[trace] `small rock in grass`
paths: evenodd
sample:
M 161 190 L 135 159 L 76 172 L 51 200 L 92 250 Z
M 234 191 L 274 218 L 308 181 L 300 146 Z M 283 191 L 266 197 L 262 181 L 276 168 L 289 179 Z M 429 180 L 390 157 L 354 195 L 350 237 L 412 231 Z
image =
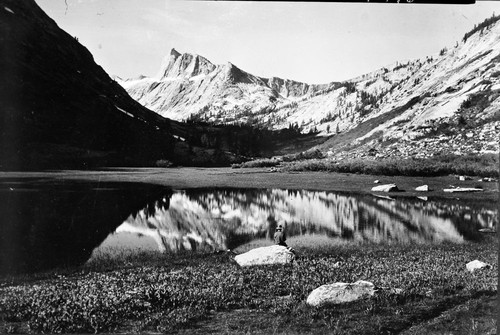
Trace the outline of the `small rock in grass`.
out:
M 375 180 L 374 183 L 374 184 L 378 184 L 381 182 L 379 180 Z
M 371 189 L 371 191 L 378 192 L 395 192 L 399 191 L 398 187 L 394 184 L 386 184 L 382 185 L 376 186 Z
M 317 288 L 310 293 L 306 301 L 307 304 L 312 306 L 317 307 L 327 304 L 338 304 L 350 302 L 373 296 L 375 293 L 375 287 L 373 283 L 361 280 L 353 283 L 344 283 L 340 282 L 331 284 L 323 285 Z
M 484 269 L 490 269 L 491 267 L 491 265 L 478 260 L 474 260 L 466 264 L 466 267 L 469 272 L 474 272 L 475 270 Z

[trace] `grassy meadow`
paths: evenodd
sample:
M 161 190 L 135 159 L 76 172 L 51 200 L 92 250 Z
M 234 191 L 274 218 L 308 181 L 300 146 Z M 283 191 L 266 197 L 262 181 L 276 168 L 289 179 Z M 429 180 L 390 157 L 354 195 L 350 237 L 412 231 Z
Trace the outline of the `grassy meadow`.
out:
M 152 333 L 283 334 L 394 334 L 424 326 L 446 313 L 467 315 L 446 325 L 438 322 L 437 328 L 463 327 L 459 334 L 485 334 L 496 329 L 495 322 L 496 314 L 486 312 L 497 293 L 497 258 L 498 242 L 495 236 L 486 235 L 483 243 L 405 245 L 393 244 L 319 244 L 316 248 L 297 243 L 293 245 L 301 257 L 291 265 L 282 265 L 241 268 L 234 262 L 232 253 L 149 256 L 117 259 L 113 262 L 98 259 L 78 269 L 55 271 L 35 276 L 3 278 L 0 282 L 0 333 L 92 333 L 96 332 L 133 333 L 148 332 Z M 308 294 L 319 285 L 337 282 L 352 282 L 359 280 L 371 281 L 379 288 L 375 297 L 352 303 L 314 308 L 304 304 Z M 469 273 L 464 265 L 475 258 L 493 265 L 492 269 Z
M 281 160 L 277 159 L 264 158 L 233 165 L 234 168 L 280 167 L 285 171 L 319 171 L 341 173 L 353 173 L 371 175 L 402 176 L 442 176 L 450 174 L 499 178 L 499 156 L 494 154 L 485 154 L 487 155 L 456 156 L 452 155 L 435 157 L 423 159 L 412 158 L 408 159 L 381 159 L 367 158 L 347 159 L 338 161 L 321 158 L 309 158 L 307 155 L 296 159 L 285 159 Z

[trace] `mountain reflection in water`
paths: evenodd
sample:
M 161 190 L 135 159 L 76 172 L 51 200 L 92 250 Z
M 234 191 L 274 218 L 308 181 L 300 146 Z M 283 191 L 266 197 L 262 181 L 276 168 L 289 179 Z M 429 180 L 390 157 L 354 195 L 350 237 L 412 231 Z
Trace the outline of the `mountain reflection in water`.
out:
M 278 222 L 286 224 L 287 237 L 309 235 L 361 242 L 380 242 L 411 243 L 446 242 L 460 243 L 466 240 L 478 240 L 481 235 L 477 229 L 496 226 L 496 211 L 493 204 L 489 207 L 467 204 L 452 200 L 426 201 L 404 198 L 392 200 L 366 195 L 358 195 L 323 192 L 279 190 L 248 190 L 198 190 L 176 191 L 165 195 L 132 214 L 94 251 L 94 255 L 145 249 L 174 252 L 185 250 L 220 250 L 231 249 L 254 239 L 271 239 Z

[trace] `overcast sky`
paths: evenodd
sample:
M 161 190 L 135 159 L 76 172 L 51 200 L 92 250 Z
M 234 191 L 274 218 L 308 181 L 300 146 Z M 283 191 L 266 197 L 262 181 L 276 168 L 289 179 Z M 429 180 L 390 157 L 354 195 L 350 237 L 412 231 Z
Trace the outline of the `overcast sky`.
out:
M 95 59 L 107 72 L 124 78 L 135 77 L 141 74 L 154 75 L 158 72 L 162 58 L 173 48 L 182 53 L 186 52 L 200 54 L 216 64 L 232 63 L 244 70 L 258 76 L 267 77 L 273 76 L 316 84 L 345 80 L 396 62 L 434 54 L 446 46 L 452 46 L 463 37 L 464 33 L 493 13 L 500 14 L 500 1 L 480 1 L 473 5 L 380 4 L 368 3 L 299 2 L 201 1 L 143 0 L 65 0 L 47 0 L 34 0 L 59 26 L 70 34 L 78 37 L 80 42 L 91 51 Z

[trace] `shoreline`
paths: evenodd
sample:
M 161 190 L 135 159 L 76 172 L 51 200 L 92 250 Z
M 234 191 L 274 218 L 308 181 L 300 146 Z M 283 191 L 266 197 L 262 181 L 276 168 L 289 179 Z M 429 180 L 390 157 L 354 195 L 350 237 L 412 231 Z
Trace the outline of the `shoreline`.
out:
M 164 186 L 174 189 L 213 188 L 256 188 L 303 189 L 311 191 L 350 192 L 358 194 L 381 194 L 385 196 L 400 197 L 416 197 L 423 196 L 440 199 L 478 200 L 482 201 L 495 202 L 499 200 L 499 182 L 480 182 L 478 177 L 474 177 L 470 180 L 461 181 L 453 176 L 423 177 L 390 176 L 324 172 L 275 172 L 266 168 L 239 169 L 223 168 L 192 168 L 117 168 L 98 170 L 73 170 L 26 172 L 0 172 L 0 181 L 5 183 L 10 180 L 21 181 L 34 184 L 55 181 L 70 181 L 141 183 Z M 470 193 L 447 193 L 442 190 L 451 186 L 460 187 L 481 187 L 485 191 Z M 401 191 L 388 193 L 372 192 L 371 187 L 383 184 L 396 184 Z M 429 185 L 432 191 L 424 192 L 419 192 L 414 189 L 422 185 Z M 380 184 L 375 184 L 374 180 L 379 180 Z

